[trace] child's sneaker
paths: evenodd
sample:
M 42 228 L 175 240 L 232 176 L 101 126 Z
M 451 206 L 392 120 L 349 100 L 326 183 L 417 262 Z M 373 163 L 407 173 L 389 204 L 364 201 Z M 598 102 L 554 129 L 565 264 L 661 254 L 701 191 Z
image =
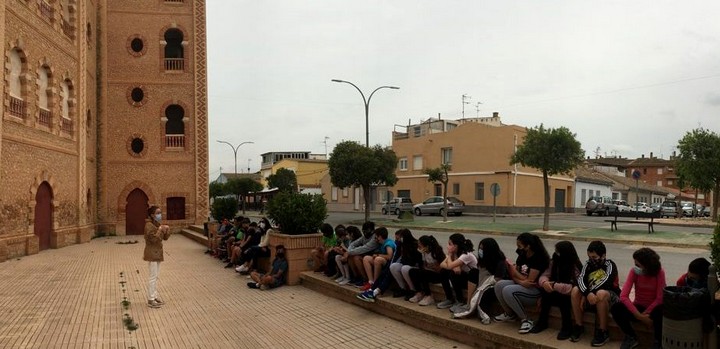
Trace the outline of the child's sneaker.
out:
M 584 332 L 584 326 L 580 325 L 573 325 L 570 336 L 570 340 L 573 342 L 578 342 L 583 334 Z
M 515 315 L 513 314 L 508 314 L 504 313 L 495 317 L 494 320 L 498 322 L 503 322 L 512 321 L 516 319 Z
M 597 347 L 602 346 L 608 342 L 610 338 L 609 334 L 610 333 L 606 330 L 597 329 L 595 332 L 594 338 L 592 339 L 591 344 L 593 347 Z
M 338 282 L 339 285 L 344 286 L 350 283 L 350 279 L 343 279 L 342 281 Z
M 367 291 L 371 289 L 372 289 L 373 284 L 368 282 L 366 283 L 361 287 L 361 291 Z
M 434 304 L 434 300 L 431 294 L 423 298 L 417 303 L 421 306 L 426 306 Z
M 366 302 L 375 302 L 375 296 L 373 292 L 374 291 L 369 290 L 367 291 L 366 291 L 356 295 L 356 298 Z
M 160 308 L 161 306 L 157 301 L 153 299 L 154 300 L 148 300 L 148 307 L 153 308 Z
M 165 305 L 165 302 L 159 298 L 156 298 L 155 301 L 156 303 L 160 305 L 160 306 Z
M 527 319 L 523 321 L 522 322 L 518 332 L 521 334 L 526 334 L 530 332 L 532 330 L 533 326 L 533 321 L 528 319 Z
M 454 301 L 447 299 L 446 299 L 437 304 L 437 308 L 440 309 L 445 309 L 450 308 L 454 305 Z
M 409 302 L 413 303 L 417 303 L 421 300 L 423 299 L 423 294 L 419 292 L 412 297 L 408 300 Z
M 336 284 L 337 283 L 341 283 L 340 282 L 346 279 L 342 276 L 341 276 L 335 279 Z
M 248 281 L 247 286 L 252 289 L 257 289 L 259 288 L 256 282 L 249 282 Z

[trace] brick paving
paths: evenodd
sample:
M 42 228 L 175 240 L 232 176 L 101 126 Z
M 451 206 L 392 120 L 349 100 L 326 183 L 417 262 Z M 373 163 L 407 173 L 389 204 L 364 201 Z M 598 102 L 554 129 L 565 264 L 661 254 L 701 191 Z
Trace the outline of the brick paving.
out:
M 96 239 L 89 243 L 67 247 L 0 263 L 0 348 L 173 348 L 469 348 L 462 344 L 438 337 L 368 311 L 298 286 L 265 291 L 247 289 L 245 278 L 224 267 L 219 261 L 204 254 L 202 246 L 177 234 L 165 243 L 165 261 L 161 265 L 159 288 L 160 295 L 167 303 L 161 310 L 146 307 L 148 265 L 142 261 L 142 236 L 115 237 Z M 124 329 L 122 319 L 126 312 L 139 324 L 139 329 L 131 333 Z M 121 271 L 124 275 L 126 294 L 132 305 L 127 312 L 122 309 Z M 139 240 L 138 244 L 116 244 L 129 240 Z

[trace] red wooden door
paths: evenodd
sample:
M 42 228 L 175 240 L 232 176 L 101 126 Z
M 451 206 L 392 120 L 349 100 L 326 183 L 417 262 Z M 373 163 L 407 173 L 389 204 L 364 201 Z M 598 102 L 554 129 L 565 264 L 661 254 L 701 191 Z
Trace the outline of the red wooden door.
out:
M 35 199 L 36 203 L 35 209 L 34 226 L 34 234 L 39 237 L 39 249 L 42 251 L 51 247 L 52 219 L 52 190 L 47 182 L 43 182 L 38 188 Z
M 126 214 L 126 235 L 140 235 L 144 234 L 145 220 L 147 216 L 148 204 L 148 196 L 140 189 L 136 188 L 128 194 L 125 210 Z

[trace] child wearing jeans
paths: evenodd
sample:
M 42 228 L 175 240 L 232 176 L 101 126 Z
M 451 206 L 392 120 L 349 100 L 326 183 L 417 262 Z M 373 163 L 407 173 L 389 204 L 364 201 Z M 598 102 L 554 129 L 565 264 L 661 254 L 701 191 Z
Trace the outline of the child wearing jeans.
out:
M 250 288 L 265 290 L 278 287 L 286 282 L 287 274 L 289 268 L 287 259 L 285 257 L 285 249 L 283 245 L 277 245 L 275 258 L 272 263 L 272 269 L 270 273 L 266 274 L 261 274 L 257 272 L 253 272 L 249 275 L 253 281 L 246 284 Z

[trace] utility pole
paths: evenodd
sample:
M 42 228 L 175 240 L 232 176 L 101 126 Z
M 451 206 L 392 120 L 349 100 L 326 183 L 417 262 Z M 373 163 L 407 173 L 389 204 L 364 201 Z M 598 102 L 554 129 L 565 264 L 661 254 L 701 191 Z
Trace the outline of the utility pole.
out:
M 471 100 L 471 96 L 467 95 L 468 94 L 463 94 L 462 97 L 462 118 L 464 121 L 465 117 L 465 105 L 470 103 L 470 102 L 465 100 Z
M 475 104 L 476 108 L 476 118 L 479 118 L 479 112 L 480 108 L 479 107 L 482 103 L 483 102 L 478 102 Z
M 324 143 L 325 149 L 326 160 L 328 159 L 328 155 L 327 144 L 328 139 L 330 139 L 330 137 L 326 136 L 325 135 L 324 140 L 322 143 Z

